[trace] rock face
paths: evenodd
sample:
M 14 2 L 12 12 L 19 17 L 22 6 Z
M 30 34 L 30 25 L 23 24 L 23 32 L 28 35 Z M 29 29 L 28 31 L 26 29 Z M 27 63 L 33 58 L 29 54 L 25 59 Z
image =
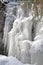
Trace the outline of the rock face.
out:
M 4 22 L 4 11 L 3 13 L 4 9 L 3 7 L 4 7 L 2 3 L 0 1 L 0 54 L 3 54 L 3 49 L 2 51 L 3 47 L 2 49 L 3 45 L 3 41 L 2 43 L 3 36 L 3 32 Z

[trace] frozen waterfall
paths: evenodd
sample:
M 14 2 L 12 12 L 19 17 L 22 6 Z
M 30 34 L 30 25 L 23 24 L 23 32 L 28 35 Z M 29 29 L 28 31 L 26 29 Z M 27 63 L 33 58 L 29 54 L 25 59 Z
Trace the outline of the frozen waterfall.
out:
M 35 18 L 35 13 L 33 9 L 33 4 L 29 7 L 28 8 L 28 4 L 25 8 L 24 3 L 18 4 L 16 2 L 16 7 L 13 2 L 11 2 L 7 4 L 6 7 L 6 16 L 4 30 L 4 37 L 3 35 L 4 47 L 5 47 L 7 52 L 8 52 L 8 56 L 14 56 L 15 57 L 23 63 L 27 64 L 25 63 L 29 64 L 38 65 L 43 65 L 43 15 L 41 18 L 37 16 Z
M 13 23 L 16 18 L 15 14 L 14 16 L 14 11 L 16 11 L 15 8 L 16 10 L 15 6 L 7 5 L 6 8 L 6 16 L 4 29 L 4 35 L 3 38 L 5 47 L 4 45 L 5 48 L 6 46 L 6 45 L 8 42 L 7 43 L 8 39 L 8 33 L 11 29 L 13 27 Z
M 24 13 L 25 15 L 24 10 L 23 12 L 21 11 L 22 9 L 19 8 L 18 15 L 21 15 L 20 16 L 21 17 L 17 16 L 17 17 L 13 24 L 13 28 L 11 30 L 8 34 L 9 37 L 7 38 L 9 38 L 8 43 L 9 41 L 8 45 L 9 49 L 8 47 L 8 56 L 15 56 L 16 57 L 24 63 L 32 63 L 30 62 L 31 58 L 29 57 L 31 57 L 30 52 L 29 53 L 30 48 L 31 45 L 29 45 L 33 42 L 31 42 L 32 40 L 32 36 L 31 32 L 32 30 L 32 26 L 33 22 L 32 21 L 33 17 L 30 13 L 30 15 L 27 16 L 29 17 L 25 16 L 24 18 Z M 27 49 L 28 51 L 26 51 Z M 21 14 L 21 13 L 22 13 L 23 14 Z M 27 33 L 27 34 L 26 35 L 26 33 Z M 27 46 L 28 46 L 28 47 L 27 48 Z M 28 49 L 29 49 L 29 50 L 28 50 Z

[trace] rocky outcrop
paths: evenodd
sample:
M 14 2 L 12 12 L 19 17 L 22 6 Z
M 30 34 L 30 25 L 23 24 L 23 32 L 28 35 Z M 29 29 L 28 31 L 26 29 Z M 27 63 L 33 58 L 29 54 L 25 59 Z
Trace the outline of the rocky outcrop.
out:
M 4 3 L 3 5 L 0 1 L 0 54 L 4 54 L 3 53 L 4 48 L 3 50 L 3 44 L 2 40 L 3 38 L 3 34 L 4 22 Z

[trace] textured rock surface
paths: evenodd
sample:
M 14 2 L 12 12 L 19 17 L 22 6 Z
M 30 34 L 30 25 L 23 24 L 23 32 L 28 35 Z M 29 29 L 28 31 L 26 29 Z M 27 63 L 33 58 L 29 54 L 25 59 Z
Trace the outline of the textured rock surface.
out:
M 2 41 L 3 37 L 3 33 L 4 21 L 4 11 L 3 13 L 4 9 L 3 7 L 4 7 L 2 3 L 0 1 L 0 54 L 3 54 L 3 49 L 4 51 L 3 46 L 3 42 Z

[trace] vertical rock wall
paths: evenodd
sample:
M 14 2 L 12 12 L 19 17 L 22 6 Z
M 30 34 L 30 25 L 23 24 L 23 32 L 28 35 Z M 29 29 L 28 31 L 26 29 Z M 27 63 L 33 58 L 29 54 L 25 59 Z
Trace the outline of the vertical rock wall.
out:
M 3 5 L 0 1 L 0 54 L 3 54 L 3 49 L 4 51 L 3 44 L 2 40 L 3 38 L 3 33 L 4 21 L 4 3 Z

